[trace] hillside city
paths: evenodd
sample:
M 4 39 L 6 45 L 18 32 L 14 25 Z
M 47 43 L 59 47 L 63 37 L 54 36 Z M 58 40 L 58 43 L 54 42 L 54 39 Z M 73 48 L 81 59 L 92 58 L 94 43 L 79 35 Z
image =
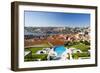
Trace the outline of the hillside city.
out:
M 25 55 L 25 61 L 29 61 L 44 60 L 53 60 L 68 59 L 72 57 L 74 58 L 72 59 L 79 58 L 90 58 L 90 51 L 89 53 L 90 47 L 90 28 L 88 27 L 72 27 L 74 28 L 70 27 L 24 27 L 24 39 Z M 61 54 L 62 52 L 65 53 L 63 57 L 62 56 Z M 59 58 L 57 54 L 60 54 L 60 56 Z M 66 57 L 67 55 L 67 59 Z
M 36 42 L 46 40 L 51 41 L 52 44 L 57 45 L 61 45 L 65 43 L 63 42 L 70 41 L 78 41 L 83 40 L 90 41 L 90 35 L 89 37 L 90 32 L 90 28 L 88 27 L 82 27 L 84 28 L 80 27 L 82 28 L 76 27 L 77 28 L 63 27 L 25 27 L 25 32 L 24 36 L 25 40 L 25 46 L 27 46 L 32 45 L 29 43 L 33 42 L 31 43 L 34 44 L 36 43 L 37 44 Z

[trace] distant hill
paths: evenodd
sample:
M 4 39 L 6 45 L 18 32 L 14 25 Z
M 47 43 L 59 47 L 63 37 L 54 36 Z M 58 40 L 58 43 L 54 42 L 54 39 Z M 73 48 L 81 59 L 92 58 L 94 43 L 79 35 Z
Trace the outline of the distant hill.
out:
M 24 27 L 24 31 L 25 35 L 29 35 L 36 34 L 34 35 L 39 34 L 45 34 L 49 35 L 52 34 L 50 35 L 55 34 L 67 34 L 74 33 L 85 32 L 85 31 L 89 32 L 89 27 L 77 27 L 73 28 L 69 27 Z

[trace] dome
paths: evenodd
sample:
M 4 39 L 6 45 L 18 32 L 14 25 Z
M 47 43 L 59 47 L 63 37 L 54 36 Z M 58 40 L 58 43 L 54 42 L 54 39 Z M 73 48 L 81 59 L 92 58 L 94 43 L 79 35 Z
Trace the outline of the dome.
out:
M 57 46 L 53 48 L 55 49 L 54 50 L 57 54 L 57 56 L 61 56 L 66 50 L 67 49 L 63 46 Z

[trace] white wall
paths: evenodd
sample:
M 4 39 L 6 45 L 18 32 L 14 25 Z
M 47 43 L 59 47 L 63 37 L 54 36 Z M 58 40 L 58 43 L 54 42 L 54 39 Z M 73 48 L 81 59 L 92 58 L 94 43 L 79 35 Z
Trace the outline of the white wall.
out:
M 11 35 L 10 37 L 11 31 L 10 33 L 11 29 L 11 16 L 10 7 L 11 9 L 10 3 L 15 0 L 0 0 L 0 73 L 14 73 L 14 72 L 10 70 L 10 62 L 11 56 L 10 58 L 11 50 L 11 45 L 10 47 L 11 43 L 11 37 L 10 39 Z M 50 70 L 46 70 L 34 71 L 36 73 L 42 73 L 40 72 L 47 73 L 55 73 L 53 72 L 58 73 L 56 72 L 60 73 L 58 72 L 67 73 L 76 73 L 74 72 L 79 73 L 99 73 L 100 71 L 100 66 L 96 67 L 80 68 L 78 68 L 61 69 Z M 20 0 L 23 1 L 32 1 L 36 2 L 35 1 L 39 2 L 58 3 L 72 4 L 91 5 L 98 6 L 99 12 L 97 13 L 100 13 L 100 4 L 99 6 L 100 0 Z M 100 56 L 100 45 L 98 47 L 98 56 Z M 33 71 L 26 71 L 25 73 L 33 73 Z M 99 27 L 98 31 L 100 31 L 100 27 L 99 29 L 100 25 L 99 24 L 100 22 L 98 22 L 98 29 Z M 98 19 L 100 18 L 100 14 L 98 14 Z M 98 37 L 100 37 L 100 33 L 98 33 Z M 99 65 L 100 63 L 100 57 L 99 58 Z M 100 38 L 97 39 L 100 40 Z M 100 42 L 100 41 L 98 42 L 99 44 Z M 25 72 L 21 72 L 23 73 Z

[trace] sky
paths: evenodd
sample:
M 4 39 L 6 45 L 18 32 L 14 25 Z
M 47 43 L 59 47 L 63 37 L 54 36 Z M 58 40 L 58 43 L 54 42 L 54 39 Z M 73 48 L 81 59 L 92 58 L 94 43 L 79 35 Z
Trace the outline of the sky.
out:
M 49 12 L 35 11 L 24 11 L 24 21 L 25 27 L 88 27 L 90 24 L 90 14 L 76 13 L 70 13 L 56 12 Z

